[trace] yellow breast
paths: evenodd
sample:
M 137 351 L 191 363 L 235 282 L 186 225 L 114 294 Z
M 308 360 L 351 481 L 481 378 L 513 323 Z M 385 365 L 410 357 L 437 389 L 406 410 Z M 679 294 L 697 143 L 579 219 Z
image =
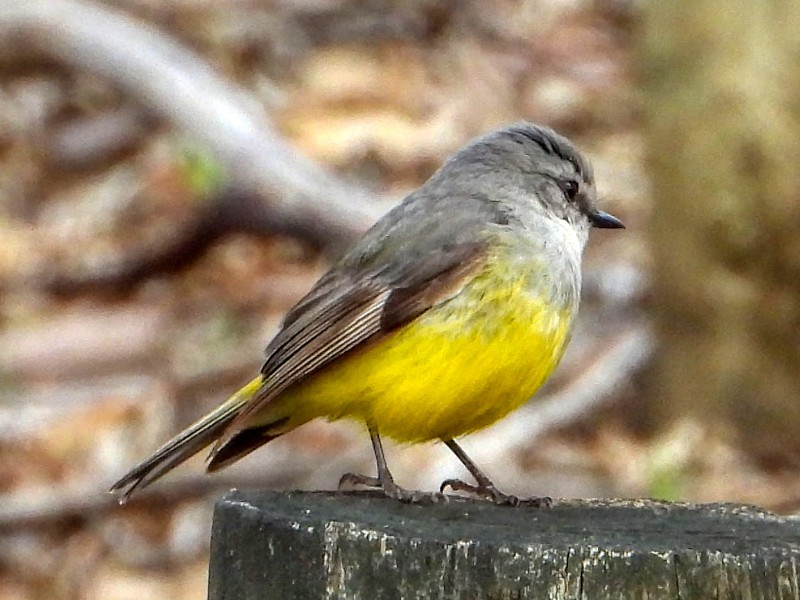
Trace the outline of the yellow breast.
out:
M 500 273 L 489 267 L 452 299 L 430 310 L 419 318 L 372 345 L 345 357 L 282 395 L 268 412 L 288 417 L 287 430 L 317 417 L 358 419 L 376 427 L 380 433 L 402 442 L 419 442 L 434 439 L 451 439 L 489 425 L 527 401 L 555 368 L 562 355 L 572 329 L 573 309 L 552 305 L 545 297 L 532 293 L 531 273 Z

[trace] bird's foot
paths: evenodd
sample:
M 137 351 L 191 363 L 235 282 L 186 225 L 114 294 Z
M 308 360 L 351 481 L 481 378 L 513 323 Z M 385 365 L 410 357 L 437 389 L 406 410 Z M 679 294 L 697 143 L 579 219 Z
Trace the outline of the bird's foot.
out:
M 490 501 L 496 505 L 502 506 L 525 507 L 548 508 L 552 505 L 552 500 L 548 497 L 543 497 L 519 498 L 513 495 L 504 493 L 499 490 L 491 483 L 482 484 L 476 485 L 470 484 L 458 479 L 447 479 L 440 485 L 440 492 L 444 493 L 447 487 L 456 492 L 464 492 Z
M 405 503 L 414 504 L 427 504 L 447 502 L 447 497 L 444 493 L 427 492 L 412 490 L 408 490 L 399 486 L 391 479 L 387 479 L 383 481 L 376 477 L 367 476 L 353 473 L 346 473 L 340 479 L 338 486 L 338 491 L 344 491 L 353 489 L 357 487 L 364 487 L 382 490 L 385 496 Z

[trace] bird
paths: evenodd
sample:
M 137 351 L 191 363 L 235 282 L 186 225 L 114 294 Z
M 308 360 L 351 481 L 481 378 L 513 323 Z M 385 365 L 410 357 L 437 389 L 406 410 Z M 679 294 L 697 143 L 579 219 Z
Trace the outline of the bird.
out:
M 527 402 L 558 365 L 570 338 L 580 302 L 582 254 L 591 228 L 624 229 L 622 221 L 598 208 L 593 167 L 568 138 L 545 126 L 523 121 L 507 125 L 474 139 L 444 162 L 430 178 L 374 224 L 314 285 L 286 315 L 279 330 L 266 347 L 266 358 L 260 373 L 216 408 L 168 441 L 111 486 L 122 501 L 210 445 L 206 469 L 212 473 L 238 460 L 263 445 L 315 419 L 351 419 L 365 425 L 376 459 L 376 476 L 348 473 L 341 476 L 339 489 L 363 487 L 403 502 L 439 501 L 447 489 L 499 504 L 547 504 L 547 497 L 522 499 L 504 492 L 469 458 L 456 439 L 496 422 Z M 475 484 L 448 478 L 432 493 L 402 488 L 390 473 L 383 447 L 383 436 L 406 444 L 441 440 L 475 478 Z

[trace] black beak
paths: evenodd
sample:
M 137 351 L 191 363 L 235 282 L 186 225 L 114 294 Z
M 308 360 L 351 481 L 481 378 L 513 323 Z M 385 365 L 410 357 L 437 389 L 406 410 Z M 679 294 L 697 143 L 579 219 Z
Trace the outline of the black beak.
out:
M 598 228 L 618 229 L 625 228 L 625 225 L 617 218 L 610 214 L 600 210 L 595 210 L 588 215 L 589 220 L 593 227 Z

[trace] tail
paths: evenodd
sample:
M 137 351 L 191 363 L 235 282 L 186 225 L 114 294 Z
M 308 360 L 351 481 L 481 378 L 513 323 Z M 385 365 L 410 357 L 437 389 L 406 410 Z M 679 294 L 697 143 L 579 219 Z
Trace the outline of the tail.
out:
M 142 488 L 157 480 L 166 473 L 215 441 L 248 401 L 252 398 L 261 386 L 263 377 L 259 376 L 243 387 L 216 409 L 191 425 L 161 447 L 150 457 L 135 467 L 111 487 L 110 492 L 122 492 L 119 502 L 123 505 L 137 489 Z

